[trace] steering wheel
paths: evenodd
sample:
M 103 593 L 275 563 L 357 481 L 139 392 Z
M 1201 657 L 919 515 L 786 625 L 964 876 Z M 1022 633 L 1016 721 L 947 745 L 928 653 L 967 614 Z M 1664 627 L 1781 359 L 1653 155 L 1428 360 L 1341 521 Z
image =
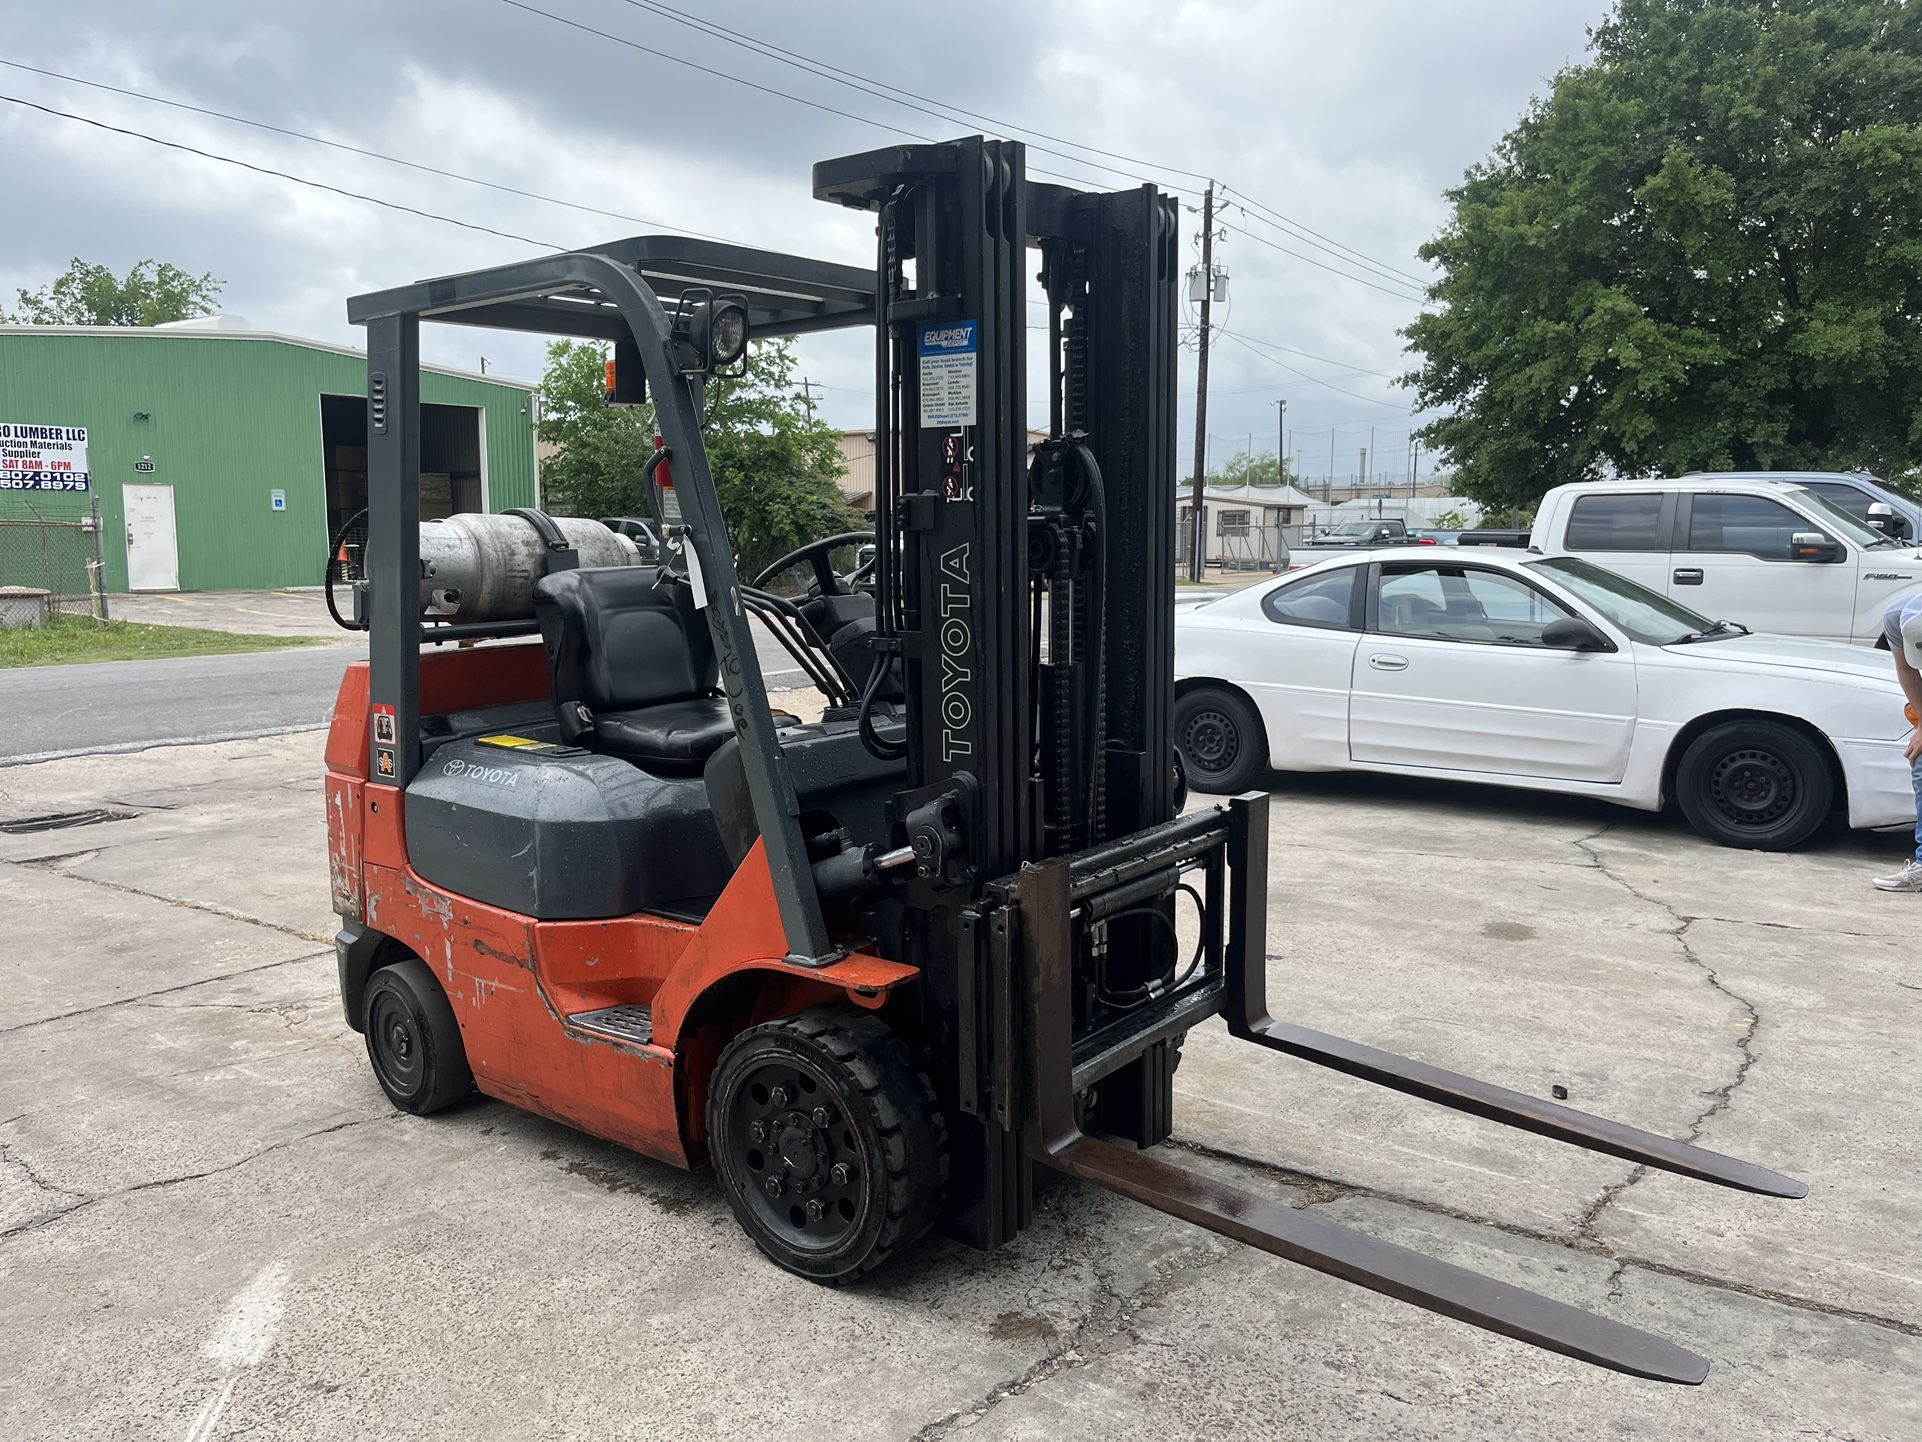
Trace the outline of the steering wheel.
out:
M 752 583 L 758 589 L 783 572 L 804 562 L 811 566 L 815 577 L 813 595 L 840 595 L 849 593 L 846 582 L 858 580 L 873 569 L 874 559 L 870 558 L 845 579 L 834 571 L 830 558 L 833 551 L 852 545 L 872 544 L 877 537 L 874 531 L 858 531 L 827 536 L 808 543 L 783 556 L 762 570 Z

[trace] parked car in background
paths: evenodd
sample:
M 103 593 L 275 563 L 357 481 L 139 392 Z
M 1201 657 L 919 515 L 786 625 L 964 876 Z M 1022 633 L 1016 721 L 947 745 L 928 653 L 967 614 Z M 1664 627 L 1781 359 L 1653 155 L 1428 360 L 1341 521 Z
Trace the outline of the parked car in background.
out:
M 1319 529 L 1306 543 L 1313 547 L 1370 546 L 1403 544 L 1408 540 L 1409 532 L 1405 521 L 1399 518 L 1376 518 L 1341 523 L 1332 527 Z
M 1922 506 L 1886 486 L 1880 479 L 1867 472 L 1692 472 L 1682 478 L 1690 480 L 1729 481 L 1765 480 L 1803 487 L 1821 495 L 1863 521 L 1876 526 L 1899 540 L 1914 541 L 1922 537 Z
M 1753 631 L 1875 644 L 1882 643 L 1881 618 L 1893 598 L 1922 588 L 1922 552 L 1879 531 L 1815 490 L 1778 480 L 1697 478 L 1587 482 L 1556 487 L 1543 498 L 1532 532 L 1531 547 L 1547 556 L 1582 556 L 1694 610 L 1740 623 Z
M 1648 811 L 1674 798 L 1697 831 L 1723 844 L 1774 850 L 1799 846 L 1837 810 L 1856 828 L 1913 823 L 1902 694 L 1886 657 L 1843 643 L 1751 634 L 1581 558 L 1512 551 L 1399 548 L 1324 561 L 1177 616 L 1175 742 L 1186 779 L 1194 790 L 1232 794 L 1258 784 L 1269 768 L 1288 771 L 1353 770 L 1460 780 L 1589 796 Z
M 1411 533 L 1411 539 L 1419 544 L 1431 544 L 1447 546 L 1460 545 L 1464 534 L 1463 530 L 1449 528 L 1445 529 L 1425 528 Z

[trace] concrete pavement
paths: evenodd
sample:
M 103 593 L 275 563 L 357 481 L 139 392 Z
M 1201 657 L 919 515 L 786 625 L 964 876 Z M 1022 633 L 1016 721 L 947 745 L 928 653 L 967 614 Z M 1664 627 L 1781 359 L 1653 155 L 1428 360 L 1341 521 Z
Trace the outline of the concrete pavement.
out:
M 1584 1367 L 1364 1293 L 1073 1183 L 1045 1195 L 1032 1231 L 991 1257 L 932 1240 L 865 1285 L 824 1292 L 761 1262 L 704 1176 L 688 1176 L 489 1101 L 421 1121 L 390 1110 L 337 1010 L 330 954 L 317 734 L 0 770 L 0 818 L 108 803 L 132 816 L 0 841 L 0 892 L 11 918 L 0 956 L 0 1431 L 7 1438 L 825 1437 L 1615 1439 L 1922 1436 L 1922 1209 L 1916 1189 L 1920 898 L 1875 894 L 1864 880 L 1895 844 L 1856 836 L 1795 857 L 1719 851 L 1670 822 L 1583 803 L 1354 777 L 1290 778 L 1275 799 L 1270 944 L 1276 1013 L 1539 1093 L 1774 1165 L 1811 1182 L 1806 1202 L 1751 1199 L 1528 1138 L 1233 1043 L 1216 1027 L 1192 1036 L 1178 1080 L 1176 1159 L 1325 1216 L 1676 1338 L 1715 1363 L 1702 1389 L 1661 1388 Z

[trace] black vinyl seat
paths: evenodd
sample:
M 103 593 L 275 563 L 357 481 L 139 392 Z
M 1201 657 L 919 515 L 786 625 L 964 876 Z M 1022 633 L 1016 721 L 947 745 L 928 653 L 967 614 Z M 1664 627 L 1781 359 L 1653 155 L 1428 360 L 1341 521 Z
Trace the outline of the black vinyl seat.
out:
M 617 566 L 563 571 L 540 578 L 534 589 L 535 610 L 554 681 L 554 703 L 563 739 L 666 776 L 698 775 L 707 759 L 735 733 L 727 701 L 716 693 L 718 666 L 708 625 L 695 609 L 689 585 L 650 566 Z

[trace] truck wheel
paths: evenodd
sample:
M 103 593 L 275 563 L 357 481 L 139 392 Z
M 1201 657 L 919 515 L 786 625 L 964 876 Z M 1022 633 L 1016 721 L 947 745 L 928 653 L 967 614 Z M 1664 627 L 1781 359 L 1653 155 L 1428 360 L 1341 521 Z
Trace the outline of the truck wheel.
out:
M 1175 703 L 1173 723 L 1178 756 L 1190 788 L 1203 793 L 1232 794 L 1248 790 L 1258 784 L 1267 770 L 1266 739 L 1259 716 L 1243 697 L 1223 688 L 1203 687 L 1184 693 Z
M 724 1193 L 742 1227 L 768 1257 L 790 1272 L 830 1286 L 853 1281 L 920 1237 L 941 1213 L 948 1170 L 947 1133 L 930 1082 L 903 1042 L 878 1018 L 849 1007 L 811 1009 L 744 1031 L 724 1049 L 714 1073 L 707 1110 L 710 1150 Z
M 1713 726 L 1691 742 L 1678 763 L 1675 780 L 1677 798 L 1685 815 L 1698 832 L 1723 845 L 1765 850 L 1787 850 L 1801 845 L 1823 825 L 1834 798 L 1834 783 L 1828 761 L 1816 743 L 1792 727 L 1765 721 L 1736 721 Z
M 369 977 L 363 999 L 363 1033 L 371 1066 L 379 1083 L 397 1109 L 425 1116 L 467 1096 L 473 1088 L 473 1077 L 467 1061 L 458 1021 L 442 988 L 422 961 L 411 958 L 379 968 Z

